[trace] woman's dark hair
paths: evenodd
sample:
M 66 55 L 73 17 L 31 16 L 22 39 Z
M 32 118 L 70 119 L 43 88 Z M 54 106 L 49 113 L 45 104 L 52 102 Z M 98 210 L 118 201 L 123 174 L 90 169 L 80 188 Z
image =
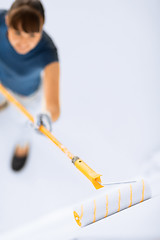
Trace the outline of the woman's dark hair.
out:
M 40 32 L 42 24 L 43 24 L 45 20 L 45 16 L 44 9 L 42 3 L 38 0 L 15 0 L 8 12 L 7 14 L 8 16 L 8 25 L 16 30 L 20 30 L 20 28 L 25 32 L 27 33 Z

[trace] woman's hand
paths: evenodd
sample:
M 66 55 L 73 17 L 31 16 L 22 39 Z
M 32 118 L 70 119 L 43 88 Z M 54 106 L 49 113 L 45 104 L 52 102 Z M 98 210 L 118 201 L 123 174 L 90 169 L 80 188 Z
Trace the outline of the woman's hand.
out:
M 39 130 L 40 126 L 44 126 L 47 130 L 51 132 L 52 130 L 52 125 L 51 114 L 48 112 L 44 113 L 40 113 L 35 116 L 35 120 L 34 125 L 35 130 Z

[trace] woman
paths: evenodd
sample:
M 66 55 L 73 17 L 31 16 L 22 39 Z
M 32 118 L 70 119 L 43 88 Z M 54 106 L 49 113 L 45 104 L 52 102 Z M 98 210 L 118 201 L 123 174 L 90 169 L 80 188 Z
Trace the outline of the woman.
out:
M 43 71 L 44 109 L 35 117 L 36 129 L 42 124 L 50 130 L 52 125 L 51 122 L 55 122 L 59 117 L 60 113 L 59 94 L 59 61 L 56 47 L 51 39 L 43 29 L 45 18 L 44 9 L 40 1 L 36 0 L 15 0 L 8 12 L 0 9 L 0 82 L 24 105 L 29 109 L 33 108 L 35 113 L 40 105 L 39 98 L 42 86 L 41 80 Z M 26 161 L 29 151 L 29 142 L 24 142 L 26 143 L 16 145 L 12 160 L 12 169 L 16 171 L 21 170 Z M 8 105 L 1 95 L 0 106 L 0 110 L 4 109 Z

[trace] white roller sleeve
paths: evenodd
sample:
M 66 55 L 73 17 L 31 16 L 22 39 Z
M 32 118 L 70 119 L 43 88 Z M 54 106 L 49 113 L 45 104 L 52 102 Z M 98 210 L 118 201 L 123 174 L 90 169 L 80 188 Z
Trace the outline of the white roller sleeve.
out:
M 151 198 L 151 190 L 149 185 L 145 180 L 141 180 L 134 183 L 120 186 L 120 187 L 111 191 L 106 192 L 108 191 L 102 193 L 94 199 L 90 199 L 75 207 L 74 212 L 74 217 L 78 225 L 82 227 L 104 218 L 108 216 L 130 207 L 134 205 L 142 202 L 147 199 Z

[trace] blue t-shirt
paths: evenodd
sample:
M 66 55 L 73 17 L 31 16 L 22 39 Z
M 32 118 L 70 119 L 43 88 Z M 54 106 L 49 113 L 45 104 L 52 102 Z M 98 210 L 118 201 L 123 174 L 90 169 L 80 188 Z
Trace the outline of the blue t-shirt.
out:
M 47 65 L 52 62 L 57 62 L 58 60 L 57 49 L 55 45 L 49 36 L 43 31 L 41 40 L 40 41 L 35 48 L 31 50 L 31 51 L 24 55 L 17 53 L 11 45 L 8 39 L 7 34 L 7 27 L 5 23 L 5 16 L 7 12 L 6 10 L 0 10 L 0 82 L 6 87 L 12 90 L 12 91 L 21 95 L 27 96 L 35 92 L 38 88 L 40 84 L 41 80 L 41 75 L 40 77 L 41 72 L 45 67 Z

